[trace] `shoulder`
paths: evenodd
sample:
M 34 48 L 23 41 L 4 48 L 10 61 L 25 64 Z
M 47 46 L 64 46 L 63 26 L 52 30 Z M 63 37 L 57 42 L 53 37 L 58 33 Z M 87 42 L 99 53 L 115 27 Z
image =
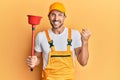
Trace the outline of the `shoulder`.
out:
M 76 36 L 80 36 L 80 32 L 76 29 L 71 29 L 72 35 Z
M 71 32 L 72 36 L 81 36 L 80 32 L 79 31 L 79 30 L 71 28 L 66 27 L 66 31 L 69 31 L 67 30 L 71 29 Z
M 79 33 L 79 31 L 75 29 L 72 29 L 72 32 L 75 33 Z
M 38 32 L 37 35 L 38 37 L 42 37 L 45 33 L 45 31 L 41 31 L 43 32 Z
M 41 41 L 44 40 L 45 36 L 45 31 L 40 31 L 42 32 L 38 32 L 36 36 L 36 39 Z
M 71 32 L 76 33 L 80 32 L 76 29 L 66 27 L 67 28 L 65 28 L 67 32 L 70 28 L 71 30 Z
M 36 37 L 45 38 L 46 38 L 46 32 L 51 33 L 53 31 L 51 29 L 47 29 L 43 31 L 37 33 Z

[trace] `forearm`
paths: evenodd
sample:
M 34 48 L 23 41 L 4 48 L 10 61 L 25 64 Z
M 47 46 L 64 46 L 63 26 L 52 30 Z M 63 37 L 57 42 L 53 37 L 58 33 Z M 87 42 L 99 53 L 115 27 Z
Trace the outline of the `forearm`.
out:
M 40 58 L 37 57 L 37 61 L 35 65 L 36 66 L 38 66 L 40 63 Z
M 39 65 L 41 60 L 42 60 L 42 53 L 35 52 L 35 56 L 37 57 L 37 61 L 35 65 L 38 66 Z
M 80 53 L 79 52 L 78 60 L 81 65 L 84 66 L 87 64 L 89 56 L 88 46 L 88 42 L 83 42 Z
M 79 62 L 82 66 L 85 66 L 87 64 L 89 56 L 88 45 L 88 40 L 91 35 L 91 32 L 90 31 L 86 29 L 82 29 L 81 36 L 82 43 L 82 47 L 77 49 L 76 50 L 77 58 Z

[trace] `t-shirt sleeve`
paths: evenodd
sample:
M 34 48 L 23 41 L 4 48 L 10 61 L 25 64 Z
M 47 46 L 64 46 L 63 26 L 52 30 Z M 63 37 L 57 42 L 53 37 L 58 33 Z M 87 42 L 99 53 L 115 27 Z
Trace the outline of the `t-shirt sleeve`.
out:
M 36 37 L 35 40 L 35 49 L 33 49 L 37 52 L 42 52 L 41 44 L 42 40 L 41 37 L 42 39 L 42 32 L 39 32 Z
M 82 46 L 81 35 L 79 31 L 75 30 L 74 31 L 74 32 L 72 36 L 73 36 L 73 47 L 76 48 L 81 47 Z

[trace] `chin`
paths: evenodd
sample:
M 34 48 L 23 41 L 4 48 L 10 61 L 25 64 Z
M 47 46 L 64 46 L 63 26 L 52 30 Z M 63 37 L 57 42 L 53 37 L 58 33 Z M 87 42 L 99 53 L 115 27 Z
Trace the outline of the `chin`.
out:
M 54 29 L 58 29 L 62 26 L 53 26 Z

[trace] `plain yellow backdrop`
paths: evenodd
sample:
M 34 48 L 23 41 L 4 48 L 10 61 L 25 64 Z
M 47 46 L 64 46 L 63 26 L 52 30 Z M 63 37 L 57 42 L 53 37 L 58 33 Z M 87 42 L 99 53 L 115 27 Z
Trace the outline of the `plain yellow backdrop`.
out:
M 67 17 L 65 21 L 65 26 L 73 28 L 78 30 L 81 32 L 82 27 L 83 28 L 87 28 L 92 31 L 92 35 L 89 41 L 89 47 L 90 55 L 89 60 L 87 66 L 83 67 L 79 65 L 76 66 L 76 80 L 120 80 L 120 27 L 120 1 L 118 0 L 0 0 L 0 80 L 40 80 L 40 66 L 36 67 L 33 72 L 30 71 L 26 64 L 26 57 L 31 54 L 31 25 L 28 24 L 27 20 L 27 16 L 29 14 L 42 16 L 41 24 L 37 25 L 35 32 L 36 34 L 40 31 L 42 31 L 50 27 L 49 21 L 47 16 L 48 14 L 48 9 L 50 4 L 56 1 L 63 2 L 67 10 Z

